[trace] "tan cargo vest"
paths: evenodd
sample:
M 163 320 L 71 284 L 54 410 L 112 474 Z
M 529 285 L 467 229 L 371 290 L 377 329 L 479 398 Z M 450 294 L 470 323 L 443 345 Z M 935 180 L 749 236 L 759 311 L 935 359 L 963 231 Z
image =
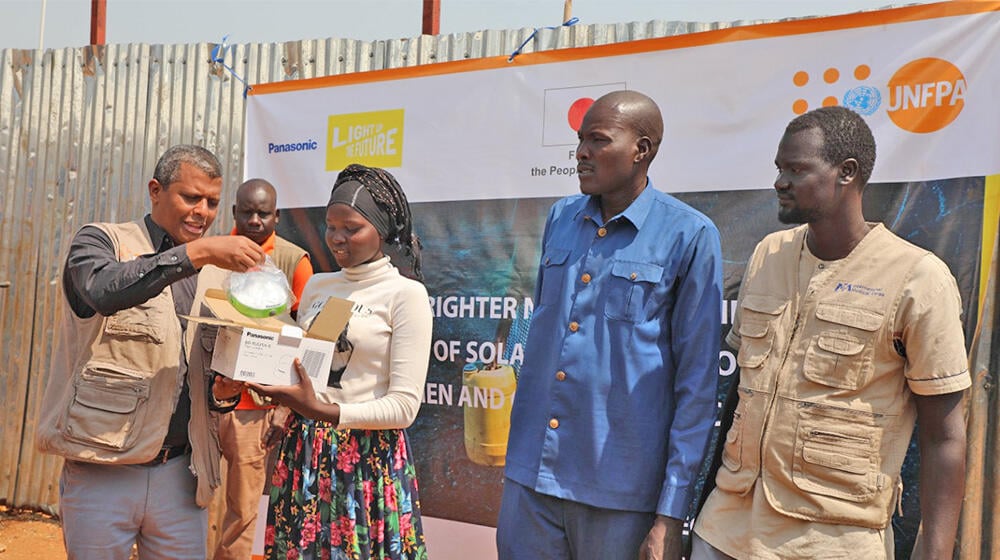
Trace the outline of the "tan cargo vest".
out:
M 161 293 L 142 304 L 105 317 L 98 314 L 86 319 L 77 317 L 64 297 L 61 321 L 36 435 L 36 444 L 40 451 L 79 461 L 110 464 L 140 464 L 152 459 L 161 447 L 183 383 L 178 362 L 183 342 L 188 360 L 189 393 L 192 401 L 189 440 L 192 446 L 192 468 L 198 477 L 198 503 L 204 507 L 221 480 L 218 443 L 213 431 L 218 421 L 208 411 L 206 375 L 209 371 L 211 339 L 195 345 L 196 338 L 213 335 L 190 323 L 183 341 L 170 287 L 166 287 Z M 143 221 L 121 224 L 91 224 L 108 234 L 115 246 L 120 262 L 155 252 Z M 199 309 L 206 288 L 221 286 L 225 271 L 206 266 L 200 273 L 193 309 Z
M 302 258 L 308 256 L 308 253 L 300 247 L 284 239 L 279 236 L 275 235 L 274 249 L 271 256 L 276 266 L 284 272 L 287 278 L 290 288 L 293 284 L 294 272 Z
M 759 476 L 767 499 L 774 509 L 793 518 L 882 529 L 890 522 L 901 467 L 914 426 L 915 406 L 904 375 L 905 360 L 894 348 L 892 331 L 904 285 L 916 264 L 929 253 L 903 240 L 877 224 L 847 258 L 828 263 L 811 281 L 808 291 L 799 294 L 799 261 L 807 230 L 805 226 L 769 235 L 761 242 L 748 265 L 740 308 L 738 364 L 741 368 L 738 407 L 724 447 L 722 464 L 716 479 L 719 489 L 742 494 L 749 492 Z

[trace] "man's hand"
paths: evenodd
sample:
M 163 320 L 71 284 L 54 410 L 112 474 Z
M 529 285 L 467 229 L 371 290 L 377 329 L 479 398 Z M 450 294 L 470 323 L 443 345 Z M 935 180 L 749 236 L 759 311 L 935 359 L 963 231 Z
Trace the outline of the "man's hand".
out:
M 186 250 L 194 268 L 199 269 L 208 264 L 236 272 L 244 272 L 264 262 L 265 254 L 258 244 L 246 237 L 234 235 L 226 236 L 212 236 L 202 238 L 186 243 Z
M 658 515 L 649 533 L 640 546 L 639 555 L 639 560 L 680 560 L 682 553 L 682 533 L 683 521 L 666 516 Z
M 212 390 L 215 400 L 220 402 L 229 401 L 237 397 L 242 391 L 245 385 L 243 382 L 233 380 L 219 374 L 215 374 L 214 381 L 212 385 Z
M 286 406 L 278 406 L 271 411 L 268 428 L 266 429 L 262 440 L 262 444 L 265 449 L 270 448 L 280 443 L 284 437 L 287 430 L 287 422 L 290 411 Z

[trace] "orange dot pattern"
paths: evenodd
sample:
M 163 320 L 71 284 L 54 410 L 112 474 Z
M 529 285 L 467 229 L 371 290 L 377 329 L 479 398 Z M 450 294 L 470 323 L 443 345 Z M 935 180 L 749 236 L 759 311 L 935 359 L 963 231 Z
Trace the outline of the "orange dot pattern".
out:
M 824 82 L 831 85 L 836 83 L 840 80 L 841 76 L 840 70 L 835 67 L 829 67 L 822 74 Z M 852 74 L 855 79 L 862 82 L 871 76 L 871 68 L 865 64 L 860 64 L 854 68 Z M 808 84 L 810 80 L 809 72 L 802 70 L 795 72 L 792 78 L 793 84 L 797 87 L 803 87 Z M 792 106 L 793 113 L 797 115 L 801 115 L 809 110 L 809 103 L 806 99 L 798 98 L 793 101 Z M 826 96 L 821 100 L 821 105 L 825 107 L 838 105 L 840 100 L 835 96 Z

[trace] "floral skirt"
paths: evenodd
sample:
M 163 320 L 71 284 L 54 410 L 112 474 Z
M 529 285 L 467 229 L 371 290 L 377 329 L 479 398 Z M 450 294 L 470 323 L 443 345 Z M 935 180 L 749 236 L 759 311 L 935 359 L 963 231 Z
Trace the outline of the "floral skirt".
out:
M 329 423 L 307 419 L 293 414 L 271 481 L 269 507 L 265 537 L 265 557 L 274 560 L 310 560 L 427 559 L 421 522 L 417 481 L 406 435 L 403 430 L 336 430 Z

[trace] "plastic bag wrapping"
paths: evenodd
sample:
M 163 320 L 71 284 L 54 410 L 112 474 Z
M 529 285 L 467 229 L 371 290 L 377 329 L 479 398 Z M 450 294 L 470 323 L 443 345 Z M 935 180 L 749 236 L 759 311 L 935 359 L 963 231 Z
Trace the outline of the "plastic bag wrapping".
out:
M 248 317 L 259 318 L 281 314 L 289 310 L 294 303 L 295 298 L 284 272 L 275 265 L 270 255 L 265 255 L 265 262 L 243 273 L 231 272 L 225 281 L 225 288 L 230 303 L 240 312 Z

